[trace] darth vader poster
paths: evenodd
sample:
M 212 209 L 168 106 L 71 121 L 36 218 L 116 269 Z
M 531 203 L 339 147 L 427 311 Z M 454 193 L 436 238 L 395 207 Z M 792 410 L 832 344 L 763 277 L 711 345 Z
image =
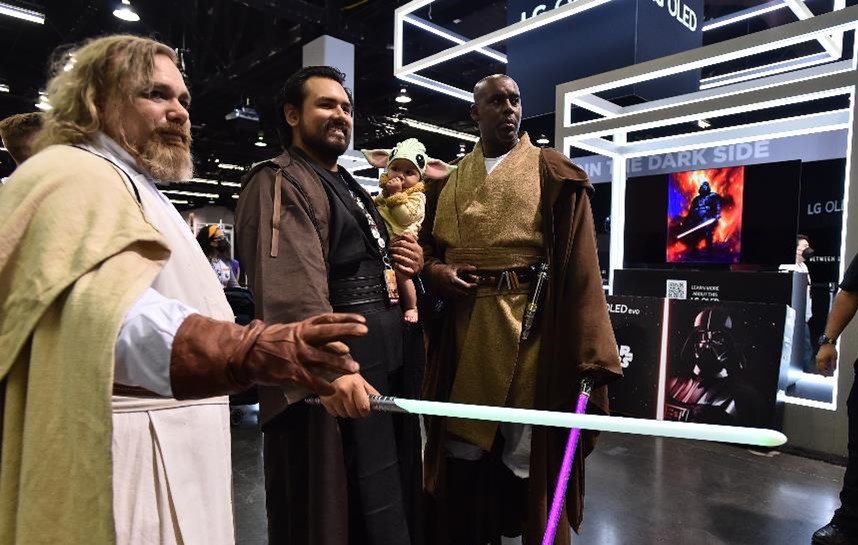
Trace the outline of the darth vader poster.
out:
M 686 301 L 670 300 L 669 307 L 666 377 L 664 389 L 664 419 L 715 424 L 763 427 L 775 427 L 775 399 L 781 363 L 786 307 L 772 304 L 726 303 L 713 304 L 705 301 Z

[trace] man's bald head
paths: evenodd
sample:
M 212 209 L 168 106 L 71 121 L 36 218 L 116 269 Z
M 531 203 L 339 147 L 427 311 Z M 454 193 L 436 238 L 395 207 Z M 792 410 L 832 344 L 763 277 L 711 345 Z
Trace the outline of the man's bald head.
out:
M 474 103 L 471 109 L 471 117 L 478 126 L 480 131 L 482 148 L 486 157 L 498 157 L 506 153 L 516 146 L 519 140 L 518 136 L 522 114 L 522 108 L 520 100 L 520 93 L 517 83 L 507 75 L 497 74 L 482 79 L 474 86 Z
M 495 74 L 484 77 L 475 84 L 473 92 L 474 100 L 475 104 L 479 102 L 479 96 L 485 93 L 486 88 L 489 87 L 489 83 L 495 83 L 503 80 L 507 80 L 513 83 L 517 88 L 517 83 L 510 77 L 504 74 Z

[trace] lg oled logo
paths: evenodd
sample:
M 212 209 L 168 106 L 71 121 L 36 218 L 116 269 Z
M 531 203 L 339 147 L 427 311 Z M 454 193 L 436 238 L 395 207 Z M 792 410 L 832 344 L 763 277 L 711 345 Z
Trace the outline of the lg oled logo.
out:
M 641 313 L 640 309 L 632 308 L 625 304 L 619 303 L 608 303 L 608 312 L 615 314 L 638 315 L 642 314 Z
M 521 21 L 525 21 L 529 18 L 535 17 L 544 12 L 550 9 L 555 9 L 559 7 L 564 4 L 570 3 L 572 0 L 558 0 L 553 4 L 553 8 L 549 8 L 549 4 L 540 4 L 534 7 L 530 15 L 525 11 L 521 13 Z
M 660 7 L 665 8 L 671 17 L 676 19 L 682 25 L 692 32 L 696 31 L 698 19 L 696 12 L 690 7 L 682 2 L 682 0 L 652 0 Z M 556 9 L 565 4 L 571 3 L 573 0 L 557 0 L 553 3 L 537 4 L 529 14 L 526 10 L 521 12 L 521 21 L 536 17 L 541 14 L 552 9 Z
M 628 368 L 630 364 L 633 360 L 634 356 L 633 352 L 631 350 L 630 346 L 626 345 L 619 345 L 619 353 L 621 365 L 622 368 Z

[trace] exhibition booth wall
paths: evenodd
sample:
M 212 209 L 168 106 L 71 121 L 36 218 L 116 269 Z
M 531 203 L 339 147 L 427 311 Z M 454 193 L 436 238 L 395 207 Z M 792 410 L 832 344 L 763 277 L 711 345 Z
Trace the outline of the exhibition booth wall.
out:
M 614 388 L 619 397 L 625 387 L 639 390 L 614 399 L 616 407 L 643 416 L 694 418 L 687 387 L 677 386 L 677 375 L 687 380 L 688 355 L 676 343 L 687 341 L 707 313 L 734 321 L 735 329 L 721 325 L 721 334 L 728 330 L 737 358 L 744 362 L 723 373 L 744 377 L 744 393 L 734 392 L 735 399 L 756 398 L 758 419 L 736 421 L 741 425 L 751 423 L 781 424 L 791 447 L 826 454 L 845 456 L 847 439 L 846 399 L 854 377 L 850 366 L 858 354 L 858 334 L 853 324 L 841 336 L 839 370 L 832 380 L 810 372 L 797 352 L 810 335 L 797 335 L 805 316 L 793 290 L 782 301 L 750 302 L 729 289 L 764 275 L 777 275 L 778 265 L 795 263 L 796 233 L 806 231 L 819 251 L 809 266 L 814 285 L 812 307 L 817 329 L 830 305 L 831 284 L 841 277 L 848 260 L 858 252 L 858 213 L 850 213 L 856 206 L 855 115 L 856 56 L 854 50 L 843 53 L 844 34 L 858 27 L 858 8 L 835 4 L 834 11 L 778 27 L 557 85 L 555 142 L 596 180 L 610 178 L 610 186 L 597 185 L 594 211 L 611 304 L 661 309 L 661 320 L 647 322 L 662 333 L 637 331 L 637 341 L 652 344 L 637 351 L 624 344 L 635 362 L 658 355 L 658 364 L 641 365 L 649 374 L 627 373 L 634 379 Z M 612 99 L 610 91 L 664 77 L 829 36 L 835 46 L 823 62 L 789 71 L 762 73 L 741 81 L 690 92 L 679 89 L 670 97 L 629 105 Z M 716 288 L 680 293 L 675 276 L 708 272 L 728 275 L 716 282 L 691 278 L 687 284 Z M 659 293 L 637 293 L 626 280 L 637 278 L 639 288 L 647 274 L 658 276 Z M 621 353 L 630 322 L 612 313 Z M 801 378 L 827 389 L 830 396 L 806 395 L 812 388 L 795 389 Z M 688 124 L 712 118 L 721 122 L 716 130 L 689 130 Z M 808 104 L 805 112 L 785 111 L 783 105 Z M 817 99 L 837 97 L 846 99 L 823 104 Z M 581 119 L 580 109 L 590 112 L 589 119 Z M 632 294 L 649 296 L 622 300 Z M 597 156 L 580 157 L 582 150 Z

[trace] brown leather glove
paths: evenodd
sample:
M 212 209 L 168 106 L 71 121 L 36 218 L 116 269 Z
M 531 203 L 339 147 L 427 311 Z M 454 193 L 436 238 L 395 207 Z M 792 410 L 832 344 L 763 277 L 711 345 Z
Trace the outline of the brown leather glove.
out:
M 171 354 L 171 383 L 174 399 L 194 399 L 242 392 L 254 384 L 271 385 L 295 384 L 320 395 L 329 395 L 336 392 L 329 382 L 315 374 L 313 370 L 327 370 L 339 374 L 357 373 L 359 367 L 349 354 L 349 349 L 341 340 L 366 335 L 365 318 L 356 314 L 332 314 L 318 315 L 298 323 L 267 325 L 257 319 L 246 326 L 239 326 L 230 322 L 215 320 L 194 314 L 185 319 L 176 333 Z

